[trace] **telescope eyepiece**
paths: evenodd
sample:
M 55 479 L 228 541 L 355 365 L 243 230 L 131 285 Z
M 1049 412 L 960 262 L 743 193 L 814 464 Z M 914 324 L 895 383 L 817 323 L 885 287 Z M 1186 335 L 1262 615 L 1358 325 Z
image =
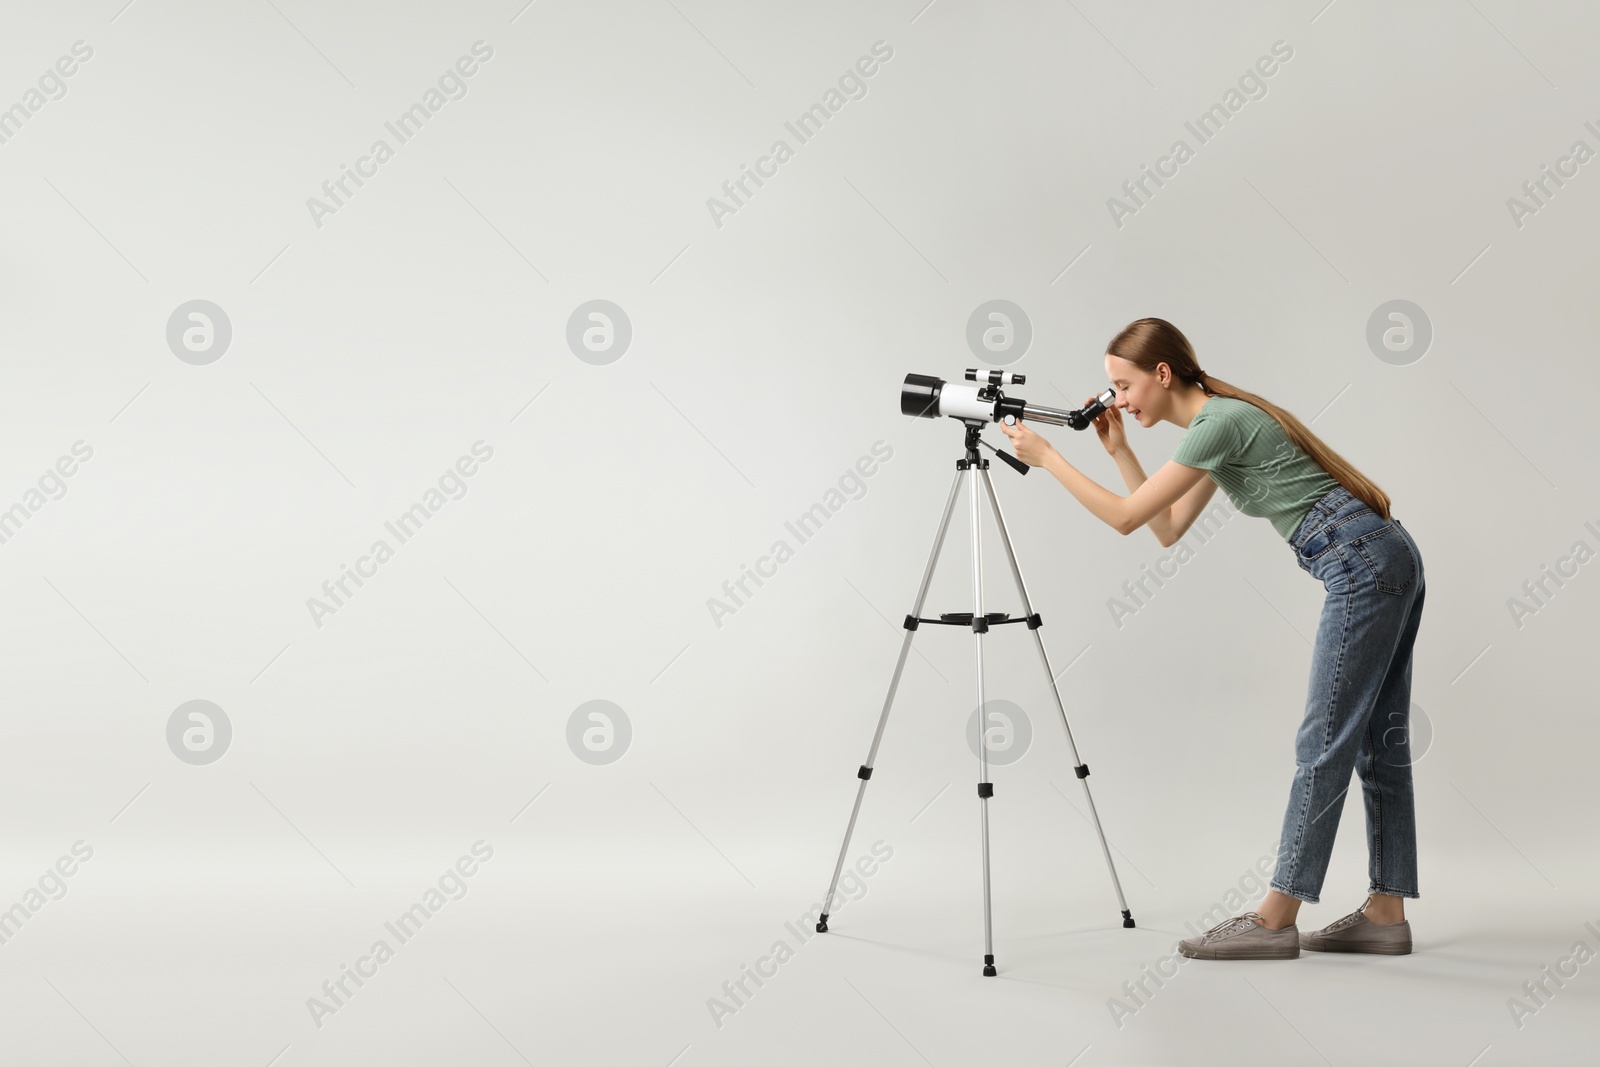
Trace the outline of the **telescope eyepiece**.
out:
M 1116 397 L 1116 388 L 1108 386 L 1093 398 L 1086 406 L 1071 413 L 1068 423 L 1073 429 L 1082 430 L 1109 407 L 1114 405 Z

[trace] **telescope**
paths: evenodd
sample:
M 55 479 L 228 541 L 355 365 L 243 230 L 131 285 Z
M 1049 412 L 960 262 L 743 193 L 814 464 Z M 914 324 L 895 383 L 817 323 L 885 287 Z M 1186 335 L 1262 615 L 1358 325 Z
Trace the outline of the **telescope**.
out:
M 902 389 L 901 406 L 903 415 L 930 418 L 948 416 L 969 423 L 1005 422 L 1009 425 L 1025 420 L 1083 430 L 1115 401 L 1116 390 L 1109 386 L 1081 409 L 1070 410 L 1030 403 L 1020 398 L 1003 395 L 1002 386 L 1026 384 L 1025 374 L 989 369 L 968 368 L 963 382 L 947 382 L 935 376 L 911 373 L 906 376 Z
M 1026 384 L 1024 375 L 996 370 L 967 369 L 965 383 L 948 383 L 934 376 L 909 374 L 902 391 L 902 414 L 933 419 L 944 414 L 964 422 L 964 454 L 956 460 L 956 472 L 911 611 L 904 617 L 902 644 L 865 761 L 856 769 L 857 793 L 815 931 L 826 933 L 848 852 L 914 637 L 923 626 L 944 625 L 970 628 L 975 640 L 978 717 L 986 723 L 984 643 L 1004 624 L 1025 623 L 1033 639 L 1066 736 L 1076 777 L 1080 780 L 1117 899 L 1124 928 L 1135 928 L 1087 780 L 1090 768 L 1079 756 L 1053 669 L 1040 633 L 1043 621 L 1032 605 L 989 472 L 990 462 L 979 453 L 982 432 L 990 422 L 1028 419 L 1083 429 L 1115 399 L 1115 389 L 1106 389 L 1083 408 L 1073 411 L 1036 405 L 1004 396 L 1001 387 Z M 923 615 L 926 599 L 964 482 L 968 490 L 973 597 L 965 603 L 970 610 Z M 1021 603 L 1021 614 L 986 610 L 982 563 L 982 512 L 992 512 Z M 981 732 L 977 743 L 984 945 L 982 975 L 996 976 L 992 921 L 988 805 L 996 790 L 990 778 L 986 732 Z M 989 445 L 999 457 L 1025 475 L 1030 466 Z

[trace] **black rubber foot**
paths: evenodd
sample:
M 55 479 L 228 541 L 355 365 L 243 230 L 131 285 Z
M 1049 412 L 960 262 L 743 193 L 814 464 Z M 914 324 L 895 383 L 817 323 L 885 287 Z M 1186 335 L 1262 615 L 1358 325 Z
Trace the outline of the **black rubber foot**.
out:
M 1135 928 L 1135 922 L 1131 915 L 1131 910 L 1125 910 L 1122 912 L 1123 918 L 1123 928 Z
M 996 976 L 997 972 L 995 966 L 990 964 L 983 967 L 983 976 Z
M 824 921 L 819 921 L 816 925 L 816 932 L 820 933 L 828 931 L 828 924 Z

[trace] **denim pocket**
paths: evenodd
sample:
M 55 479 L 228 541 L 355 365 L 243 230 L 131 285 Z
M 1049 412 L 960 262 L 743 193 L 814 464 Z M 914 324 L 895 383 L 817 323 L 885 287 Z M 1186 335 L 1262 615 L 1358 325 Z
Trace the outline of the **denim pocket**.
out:
M 1299 562 L 1304 568 L 1329 548 L 1333 542 L 1332 530 L 1330 524 L 1318 515 L 1307 519 L 1318 524 L 1296 551 Z
M 1337 542 L 1346 542 L 1350 531 L 1340 532 L 1349 522 L 1378 517 L 1357 502 L 1353 505 L 1347 505 L 1331 515 L 1307 516 L 1306 522 L 1316 521 L 1317 525 L 1302 544 L 1297 552 L 1302 564 L 1311 564 Z
M 1383 592 L 1398 595 L 1404 593 L 1416 578 L 1417 562 L 1404 534 L 1391 521 L 1374 530 L 1354 538 L 1349 544 L 1373 574 L 1378 589 Z

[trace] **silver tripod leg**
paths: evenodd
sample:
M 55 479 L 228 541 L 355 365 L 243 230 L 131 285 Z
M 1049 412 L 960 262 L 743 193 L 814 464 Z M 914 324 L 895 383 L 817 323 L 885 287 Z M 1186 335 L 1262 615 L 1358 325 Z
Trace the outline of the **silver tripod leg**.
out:
M 981 512 L 979 498 L 984 486 L 979 481 L 980 473 L 987 484 L 987 471 L 975 462 L 967 471 L 969 480 L 974 597 L 973 627 L 975 640 L 978 723 L 979 785 L 983 894 L 983 917 L 985 950 L 983 975 L 995 976 L 992 930 L 988 802 L 993 793 L 987 766 L 985 735 L 985 697 L 983 659 L 983 638 L 988 626 L 983 605 L 981 551 Z
M 816 930 L 825 933 L 842 869 L 853 832 L 894 698 L 910 649 L 915 630 L 912 620 L 920 617 L 931 580 L 949 525 L 963 472 L 958 470 L 950 489 L 930 555 L 907 624 L 900 652 L 866 760 L 858 771 L 858 790 Z M 974 512 L 976 516 L 976 497 L 973 497 Z
M 1023 606 L 1064 729 L 1074 763 L 1074 770 L 1082 785 L 1092 821 L 1098 836 L 1121 910 L 1124 927 L 1133 928 L 1135 924 L 1125 898 L 1087 781 L 1088 768 L 1079 757 L 1056 682 L 1039 630 L 1012 544 L 988 470 L 983 468 L 981 474 Z M 987 859 L 985 859 L 986 907 L 987 912 Z M 981 705 L 981 664 L 980 660 L 980 709 Z

